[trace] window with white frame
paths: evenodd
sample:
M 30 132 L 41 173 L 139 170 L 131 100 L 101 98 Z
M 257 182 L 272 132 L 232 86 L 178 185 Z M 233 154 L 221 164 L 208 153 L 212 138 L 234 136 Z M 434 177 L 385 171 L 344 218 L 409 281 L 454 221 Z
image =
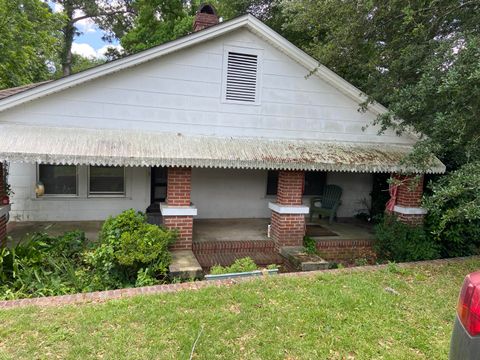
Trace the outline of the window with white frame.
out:
M 225 47 L 223 70 L 224 68 L 222 98 L 224 102 L 252 104 L 259 104 L 260 83 L 261 75 L 261 50 L 255 49 L 250 49 L 238 47 Z
M 89 185 L 88 190 L 90 196 L 125 196 L 125 167 L 105 166 L 89 166 Z
M 37 174 L 38 181 L 44 185 L 45 195 L 58 196 L 76 196 L 78 193 L 78 175 L 77 166 L 73 165 L 57 165 L 39 164 Z

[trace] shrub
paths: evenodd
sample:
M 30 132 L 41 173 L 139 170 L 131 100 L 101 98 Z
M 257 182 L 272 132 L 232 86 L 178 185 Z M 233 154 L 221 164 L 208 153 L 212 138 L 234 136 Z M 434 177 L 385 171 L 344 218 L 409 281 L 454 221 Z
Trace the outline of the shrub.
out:
M 429 211 L 426 217 L 426 228 L 433 238 L 440 246 L 442 257 L 464 256 L 474 254 L 478 254 L 480 245 L 480 161 L 466 165 L 433 183 L 429 185 L 431 193 L 425 197 L 423 206 Z
M 141 227 L 133 232 L 125 232 L 121 235 L 118 248 L 115 253 L 115 257 L 120 265 L 133 267 L 137 271 L 144 267 L 144 264 L 150 264 L 153 272 L 158 272 L 165 273 L 171 260 L 170 254 L 168 250 L 168 245 L 172 243 L 174 239 L 173 232 L 161 228 L 155 225 L 145 224 Z
M 82 279 L 77 272 L 78 267 L 81 266 L 81 254 L 87 246 L 87 241 L 83 232 L 68 232 L 61 236 L 53 237 L 46 234 L 38 233 L 23 241 L 13 248 L 0 248 L 0 294 L 0 298 L 11 298 L 68 294 L 80 291 L 84 285 Z
M 171 258 L 168 247 L 176 238 L 176 232 L 153 225 L 147 223 L 144 214 L 131 209 L 126 211 L 115 217 L 111 217 L 104 223 L 100 235 L 100 242 L 96 248 L 85 254 L 85 262 L 91 267 L 91 272 L 84 273 L 86 277 L 90 277 L 90 283 L 89 290 L 97 290 L 130 286 L 140 286 L 139 284 L 149 284 L 158 283 L 166 274 Z
M 100 232 L 99 237 L 100 242 L 104 243 L 107 242 L 115 242 L 119 240 L 121 235 L 126 232 L 133 232 L 137 230 L 145 224 L 146 224 L 146 215 L 133 209 L 129 209 L 114 217 L 110 216 L 104 223 Z
M 246 258 L 237 259 L 231 266 L 225 267 L 218 265 L 213 266 L 210 270 L 210 273 L 214 275 L 233 273 L 247 272 L 252 271 L 258 270 L 258 268 L 254 261 L 249 257 L 244 257 Z
M 99 243 L 89 243 L 83 232 L 75 231 L 56 237 L 38 233 L 23 241 L 13 248 L 0 248 L 0 299 L 8 299 L 25 297 L 59 295 L 88 291 L 114 289 L 123 287 L 152 285 L 158 283 L 166 274 L 170 260 L 168 245 L 176 239 L 176 233 L 147 223 L 144 214 L 129 209 L 118 216 L 109 218 L 102 228 Z
M 438 244 L 428 236 L 423 227 L 419 226 L 412 226 L 402 223 L 393 215 L 384 216 L 384 220 L 375 226 L 375 235 L 374 248 L 379 258 L 399 262 L 425 260 L 438 258 L 440 256 Z

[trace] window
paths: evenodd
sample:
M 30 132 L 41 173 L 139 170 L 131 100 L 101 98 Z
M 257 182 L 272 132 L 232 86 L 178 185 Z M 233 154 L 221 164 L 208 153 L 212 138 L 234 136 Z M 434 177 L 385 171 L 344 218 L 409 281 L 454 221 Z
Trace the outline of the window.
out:
M 223 92 L 223 100 L 227 102 L 244 103 L 257 104 L 259 100 L 260 59 L 261 51 L 253 49 L 226 48 L 224 56 L 224 69 Z
M 305 172 L 304 195 L 322 195 L 324 187 L 326 183 L 326 172 L 314 171 Z
M 77 195 L 77 167 L 74 165 L 48 165 L 40 164 L 38 167 L 38 181 L 44 185 L 45 191 L 45 195 Z
M 278 182 L 278 171 L 268 171 L 267 178 L 267 195 L 275 195 L 277 194 Z
M 125 167 L 103 166 L 90 166 L 89 171 L 89 195 L 112 196 L 125 196 Z
M 320 195 L 323 193 L 323 189 L 326 183 L 326 172 L 312 171 L 306 171 L 305 174 L 304 191 L 304 195 Z M 278 179 L 278 171 L 268 171 L 267 180 L 267 195 L 277 195 Z

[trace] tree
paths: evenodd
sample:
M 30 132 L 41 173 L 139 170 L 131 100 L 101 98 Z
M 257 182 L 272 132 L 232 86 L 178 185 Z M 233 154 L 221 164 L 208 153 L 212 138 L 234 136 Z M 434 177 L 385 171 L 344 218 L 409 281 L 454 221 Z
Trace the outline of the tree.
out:
M 114 31 L 116 36 L 120 38 L 122 46 L 127 54 L 135 53 L 177 38 L 186 34 L 191 31 L 193 22 L 193 12 L 192 7 L 189 2 L 176 0 L 136 0 L 131 5 L 135 15 L 131 22 L 124 22 L 124 28 L 118 26 Z
M 66 76 L 72 74 L 72 46 L 74 37 L 80 34 L 76 25 L 80 20 L 89 19 L 93 20 L 102 28 L 109 29 L 113 29 L 128 18 L 127 14 L 131 12 L 130 0 L 120 0 L 116 1 L 100 0 L 52 0 L 56 3 L 61 5 L 62 9 L 62 14 L 65 16 L 66 20 L 62 30 L 63 36 L 63 43 L 62 50 L 60 54 L 63 75 Z M 109 38 L 108 33 L 105 38 Z
M 39 0 L 0 0 L 0 88 L 7 88 L 44 80 L 50 78 L 49 65 L 55 57 L 56 49 L 59 44 L 59 29 L 62 23 L 62 18 L 52 12 L 47 4 Z
M 78 54 L 72 54 L 71 63 L 71 69 L 72 73 L 77 73 L 99 65 L 105 63 L 105 60 L 94 58 L 88 58 Z M 57 78 L 62 77 L 63 73 L 61 67 L 57 67 L 54 77 Z
M 428 211 L 426 219 L 426 226 L 434 241 L 439 244 L 443 257 L 465 256 L 479 253 L 480 245 L 480 194 L 478 190 L 480 186 L 480 162 L 471 162 L 443 177 L 435 183 L 430 185 L 431 195 L 425 199 L 424 205 Z
M 175 39 L 192 31 L 195 13 L 200 6 L 200 1 L 162 0 L 135 0 L 130 3 L 132 11 L 128 21 L 118 22 L 105 27 L 111 34 L 120 39 L 121 43 L 127 54 L 132 54 Z M 283 22 L 283 15 L 278 1 L 272 0 L 223 0 L 208 2 L 215 7 L 219 16 L 224 20 L 249 13 L 253 14 L 277 30 L 281 29 Z M 294 38 L 291 34 L 296 33 L 285 30 L 290 39 Z
M 410 128 L 426 134 L 429 138 L 419 143 L 413 161 L 418 164 L 425 164 L 426 156 L 431 150 L 451 168 L 456 168 L 480 153 L 475 145 L 478 139 L 478 86 L 478 42 L 480 26 L 480 2 L 476 0 L 431 0 L 411 1 L 397 0 L 345 1 L 339 2 L 330 0 L 316 1 L 303 0 L 297 1 L 283 0 L 281 6 L 286 20 L 284 28 L 304 32 L 305 36 L 297 44 L 327 66 L 371 96 L 369 101 L 377 101 L 387 106 L 390 111 L 376 120 L 383 130 L 392 126 L 400 133 Z

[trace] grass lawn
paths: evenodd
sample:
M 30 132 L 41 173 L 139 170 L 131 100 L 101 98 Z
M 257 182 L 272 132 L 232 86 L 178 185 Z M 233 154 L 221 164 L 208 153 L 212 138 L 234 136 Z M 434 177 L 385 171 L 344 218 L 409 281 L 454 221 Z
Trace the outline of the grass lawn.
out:
M 376 272 L 349 274 L 325 274 L 308 278 L 291 278 L 281 277 L 238 284 L 228 288 L 206 288 L 199 291 L 187 291 L 170 294 L 144 296 L 95 304 L 49 308 L 26 308 L 0 311 L 0 358 L 25 359 L 59 358 L 64 359 L 94 358 L 113 359 L 188 359 L 192 346 L 199 332 L 203 328 L 196 347 L 194 359 L 446 359 L 458 292 L 464 276 L 480 267 L 480 260 L 476 259 L 452 265 L 424 266 L 413 269 L 400 269 L 395 266 Z M 386 286 L 395 289 L 399 295 L 386 291 Z

